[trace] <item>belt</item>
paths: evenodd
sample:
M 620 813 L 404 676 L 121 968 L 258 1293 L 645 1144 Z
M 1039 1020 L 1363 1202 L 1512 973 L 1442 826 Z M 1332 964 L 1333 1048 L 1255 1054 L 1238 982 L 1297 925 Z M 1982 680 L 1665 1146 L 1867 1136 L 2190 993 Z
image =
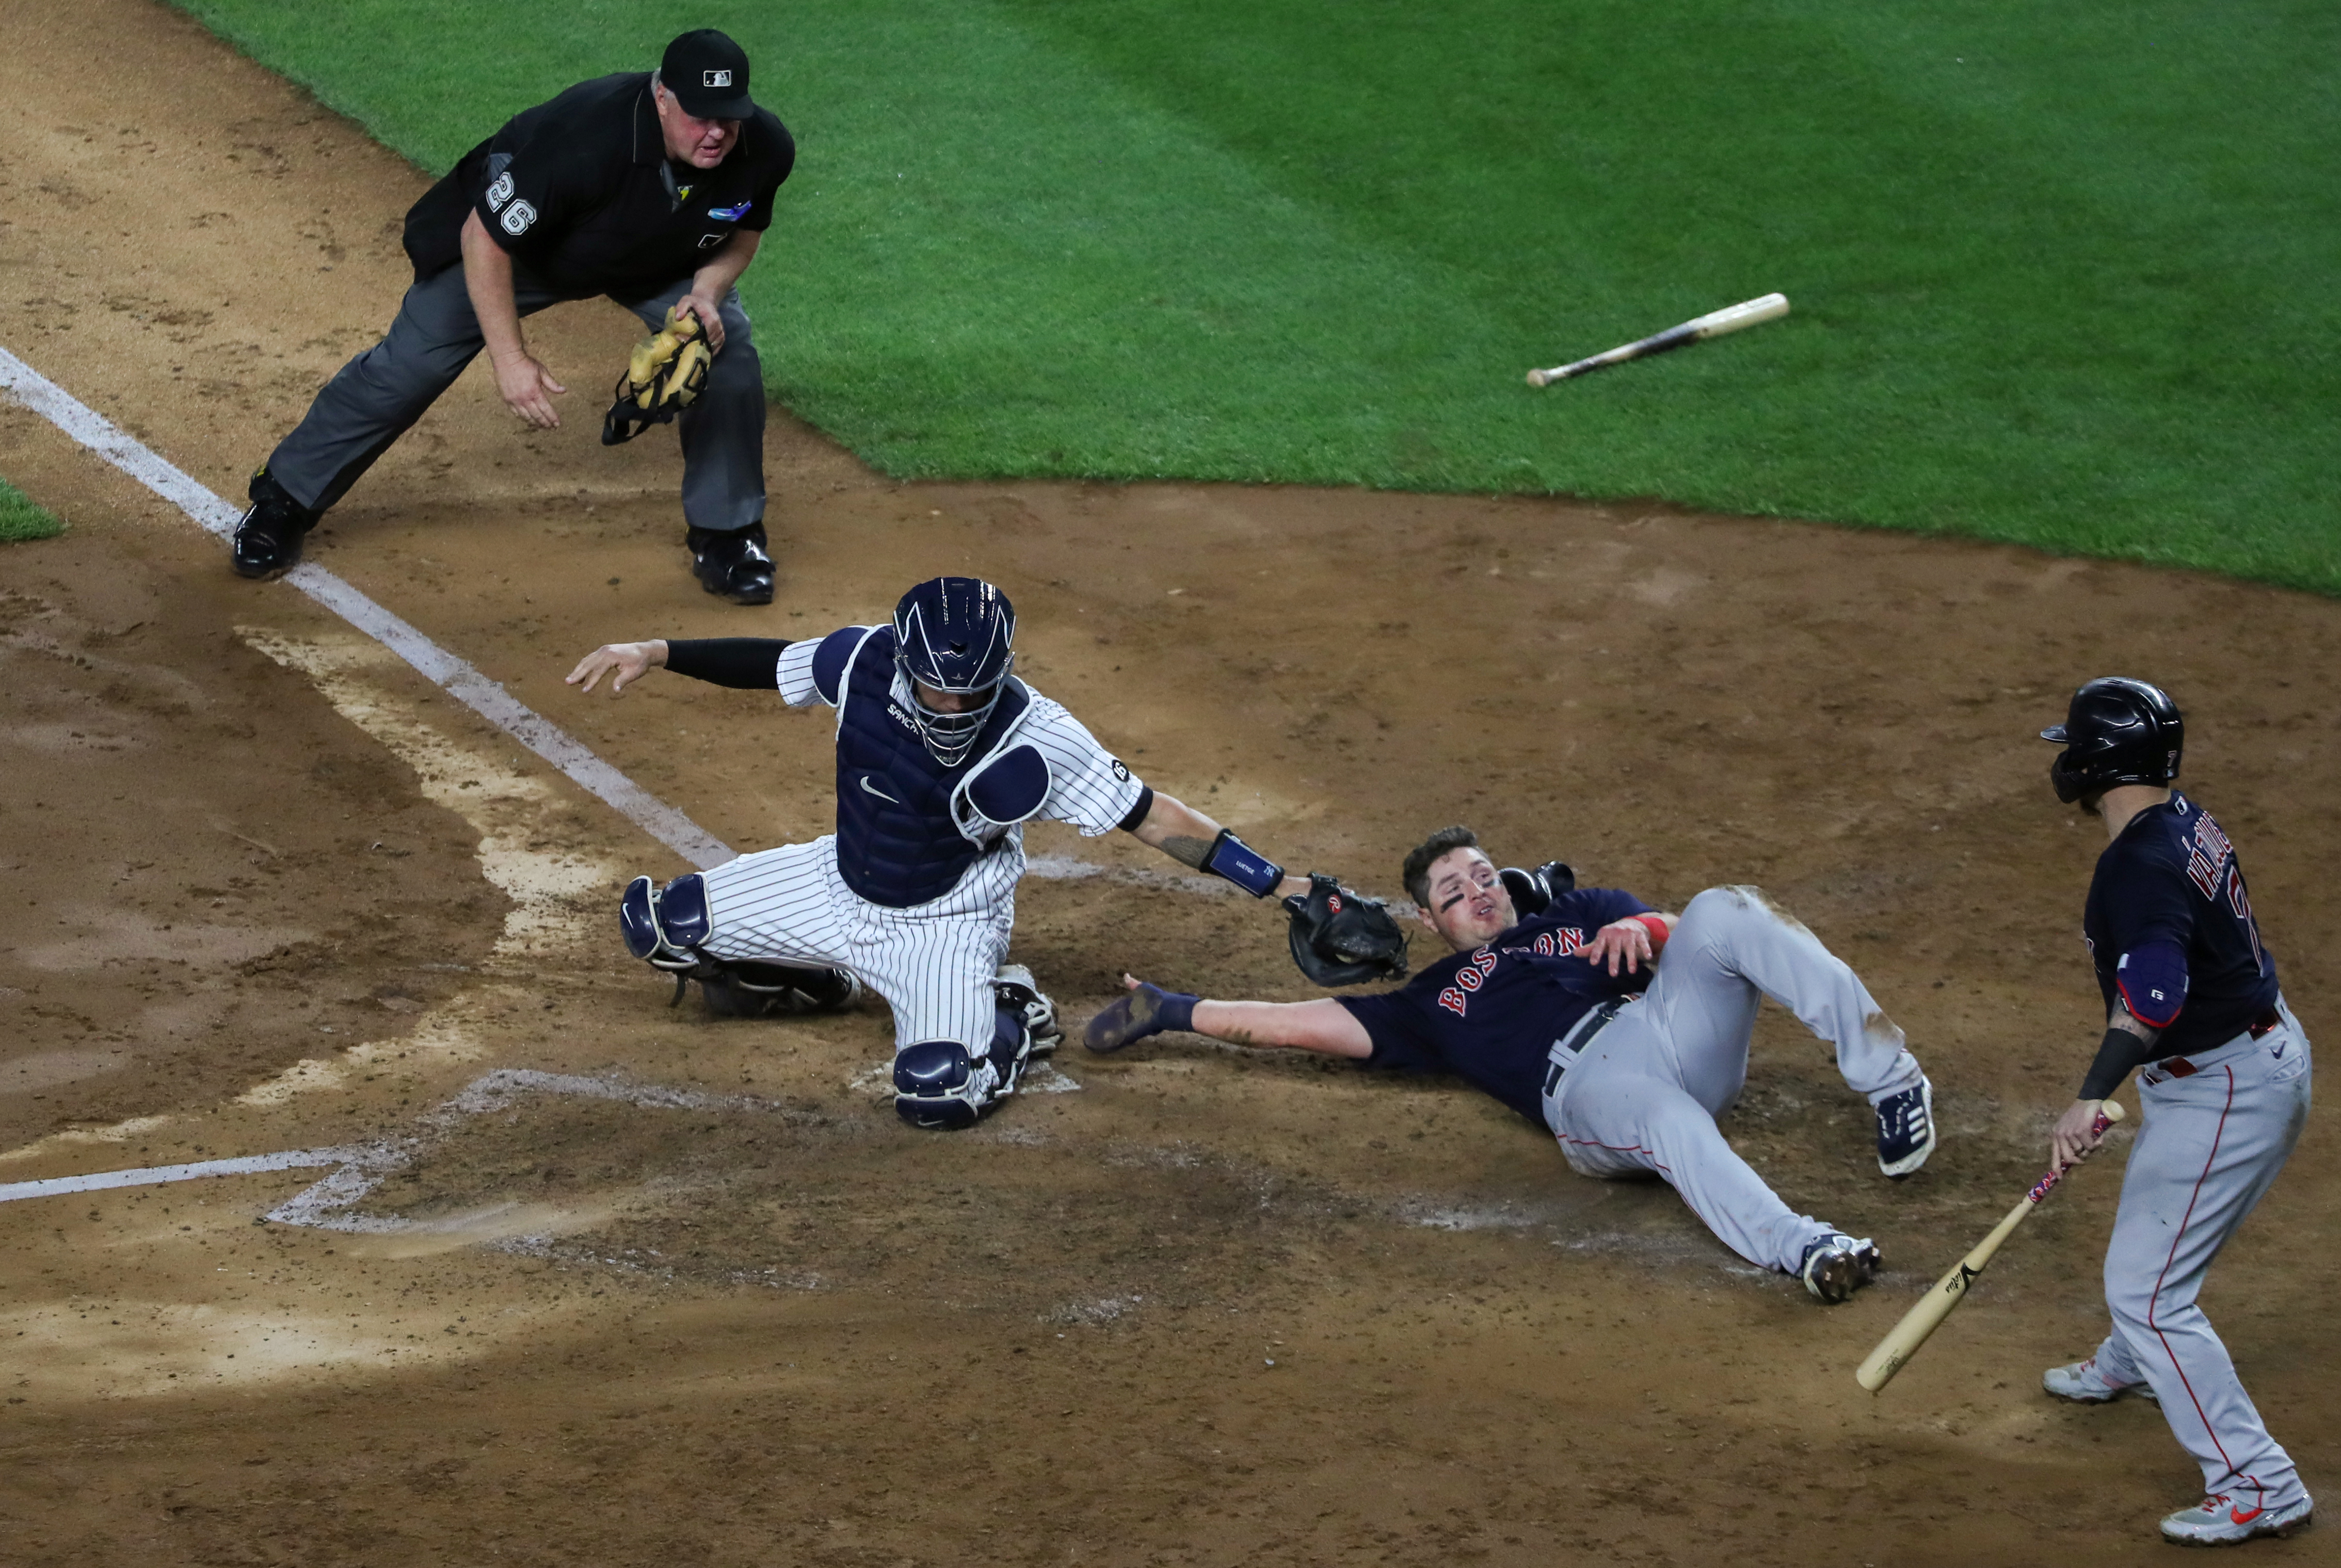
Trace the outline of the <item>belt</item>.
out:
M 2283 1026 L 2284 1020 L 2278 1009 L 2271 1007 L 2252 1020 L 2243 1033 L 2256 1041 Z M 2193 1076 L 2199 1070 L 2194 1062 L 2185 1057 L 2174 1057 L 2155 1064 L 2157 1070 L 2170 1077 L 2182 1078 Z
M 1541 1094 L 1548 1100 L 1553 1096 L 1564 1073 L 1579 1057 L 1596 1034 L 1613 1021 L 1627 1002 L 1638 998 L 1629 997 L 1611 999 L 1589 1011 L 1566 1033 L 1555 1041 L 1549 1050 L 1548 1069 Z

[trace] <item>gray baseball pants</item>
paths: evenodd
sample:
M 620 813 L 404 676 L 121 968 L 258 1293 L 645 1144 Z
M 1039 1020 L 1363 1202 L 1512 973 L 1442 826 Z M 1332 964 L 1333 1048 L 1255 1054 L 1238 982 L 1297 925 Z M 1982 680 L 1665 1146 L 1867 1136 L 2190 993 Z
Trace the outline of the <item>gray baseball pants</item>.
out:
M 2246 1034 L 2182 1061 L 2189 1072 L 2153 1064 L 2139 1073 L 2142 1124 L 2129 1156 L 2103 1274 L 2113 1330 L 2096 1354 L 2098 1370 L 2116 1384 L 2149 1384 L 2176 1437 L 2201 1465 L 2207 1495 L 2226 1494 L 2236 1511 L 2291 1506 L 2306 1491 L 2291 1457 L 2270 1435 L 2197 1298 L 2211 1262 L 2271 1186 L 2302 1133 L 2311 1104 L 2310 1044 L 2289 1008 L 2278 1001 L 2281 1026 L 2256 1040 Z
M 1735 1102 L 1745 1086 L 1753 1025 L 1762 997 L 1784 1005 L 1815 1035 L 1834 1044 L 1840 1076 L 1873 1104 L 1921 1083 L 1921 1067 L 1858 977 L 1803 925 L 1779 910 L 1753 887 L 1718 887 L 1693 898 L 1669 940 L 1649 991 L 1594 1036 L 1562 1076 L 1544 1110 L 1572 1169 L 1596 1178 L 1656 1174 L 1665 1178 L 1716 1236 L 1748 1262 L 1794 1274 L 1809 1245 L 1837 1227 L 1790 1209 L 1726 1141 L 1714 1118 Z
M 320 392 L 304 420 L 267 459 L 266 471 L 297 502 L 317 513 L 331 508 L 454 381 L 484 344 L 460 263 L 411 286 L 385 337 L 345 364 Z M 766 505 L 762 449 L 767 405 L 752 326 L 734 289 L 719 303 L 726 341 L 711 366 L 706 392 L 677 418 L 683 458 L 682 508 L 689 526 L 733 532 L 762 521 Z M 641 301 L 620 301 L 653 330 L 692 285 L 688 276 Z M 523 318 L 567 299 L 514 269 L 515 304 Z

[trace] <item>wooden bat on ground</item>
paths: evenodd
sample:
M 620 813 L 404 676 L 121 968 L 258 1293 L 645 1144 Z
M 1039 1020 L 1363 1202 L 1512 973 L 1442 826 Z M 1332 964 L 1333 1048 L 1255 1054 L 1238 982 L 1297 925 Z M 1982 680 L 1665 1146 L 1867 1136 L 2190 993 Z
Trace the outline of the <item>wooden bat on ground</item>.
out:
M 1856 1371 L 1857 1380 L 1865 1390 L 1878 1392 L 1905 1365 L 1939 1325 L 1963 1301 L 1968 1290 L 2017 1226 L 2032 1212 L 2071 1166 L 2066 1166 L 2046 1173 L 1994 1229 L 1930 1289 L 1878 1344 Z M 2092 1129 L 2092 1140 L 2102 1137 L 2107 1127 L 2123 1118 L 2123 1108 L 2117 1101 L 2103 1101 Z
M 1709 313 L 1641 340 L 1573 362 L 1550 369 L 1533 369 L 1527 372 L 1528 384 L 1539 387 L 1613 365 L 1674 349 L 1690 342 L 1732 332 L 1788 314 L 1790 307 L 1785 295 L 1775 293 Z

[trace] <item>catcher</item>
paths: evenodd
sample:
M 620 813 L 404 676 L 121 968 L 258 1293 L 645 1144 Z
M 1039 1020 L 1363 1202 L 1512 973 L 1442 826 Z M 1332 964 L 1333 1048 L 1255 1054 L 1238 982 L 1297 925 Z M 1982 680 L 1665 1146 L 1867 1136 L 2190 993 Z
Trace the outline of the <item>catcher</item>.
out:
M 1743 1088 L 1758 998 L 1769 996 L 1835 1047 L 1840 1074 L 1874 1106 L 1880 1169 L 1898 1179 L 1921 1166 L 1936 1145 L 1928 1080 L 1856 975 L 1805 928 L 1749 887 L 1709 888 L 1677 915 L 1658 912 L 1628 892 L 1578 888 L 1566 865 L 1498 871 L 1468 827 L 1439 830 L 1406 858 L 1402 875 L 1422 920 L 1454 953 L 1394 992 L 1292 1003 L 1208 1000 L 1138 981 L 1088 1025 L 1086 1045 L 1105 1053 L 1164 1030 L 1184 1030 L 1241 1045 L 1303 1048 L 1389 1069 L 1453 1072 L 1553 1134 L 1573 1170 L 1591 1177 L 1663 1176 L 1724 1244 L 1752 1263 L 1797 1276 L 1819 1301 L 1839 1303 L 1876 1275 L 1878 1247 L 1789 1208 L 1729 1146 L 1714 1121 Z M 1396 924 L 1357 915 L 1357 900 L 1319 882 L 1307 898 L 1290 898 L 1295 958 L 1320 984 L 1346 984 L 1390 972 Z
M 765 392 L 752 326 L 733 286 L 753 259 L 794 159 L 794 142 L 778 118 L 750 98 L 748 58 L 723 33 L 702 29 L 673 39 L 656 71 L 616 74 L 581 84 L 519 114 L 473 150 L 408 213 L 403 238 L 415 279 L 385 336 L 338 372 L 250 481 L 251 506 L 234 537 L 233 568 L 246 578 L 269 577 L 297 563 L 305 535 L 485 348 L 503 402 L 530 426 L 550 430 L 561 422 L 552 400 L 566 391 L 528 350 L 522 320 L 557 303 L 607 294 L 657 332 L 636 350 L 603 431 L 610 445 L 680 414 L 682 504 L 694 571 L 705 590 L 742 604 L 770 603 L 773 572 L 763 523 Z

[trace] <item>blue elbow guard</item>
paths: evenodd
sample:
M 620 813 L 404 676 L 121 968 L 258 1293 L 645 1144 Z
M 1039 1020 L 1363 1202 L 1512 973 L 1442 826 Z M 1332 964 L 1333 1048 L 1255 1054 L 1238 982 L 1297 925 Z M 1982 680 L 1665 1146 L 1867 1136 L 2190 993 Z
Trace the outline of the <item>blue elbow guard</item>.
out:
M 1227 829 L 1221 829 L 1207 853 L 1202 868 L 1225 879 L 1257 898 L 1265 898 L 1280 886 L 1285 876 L 1283 868 L 1254 852 Z

